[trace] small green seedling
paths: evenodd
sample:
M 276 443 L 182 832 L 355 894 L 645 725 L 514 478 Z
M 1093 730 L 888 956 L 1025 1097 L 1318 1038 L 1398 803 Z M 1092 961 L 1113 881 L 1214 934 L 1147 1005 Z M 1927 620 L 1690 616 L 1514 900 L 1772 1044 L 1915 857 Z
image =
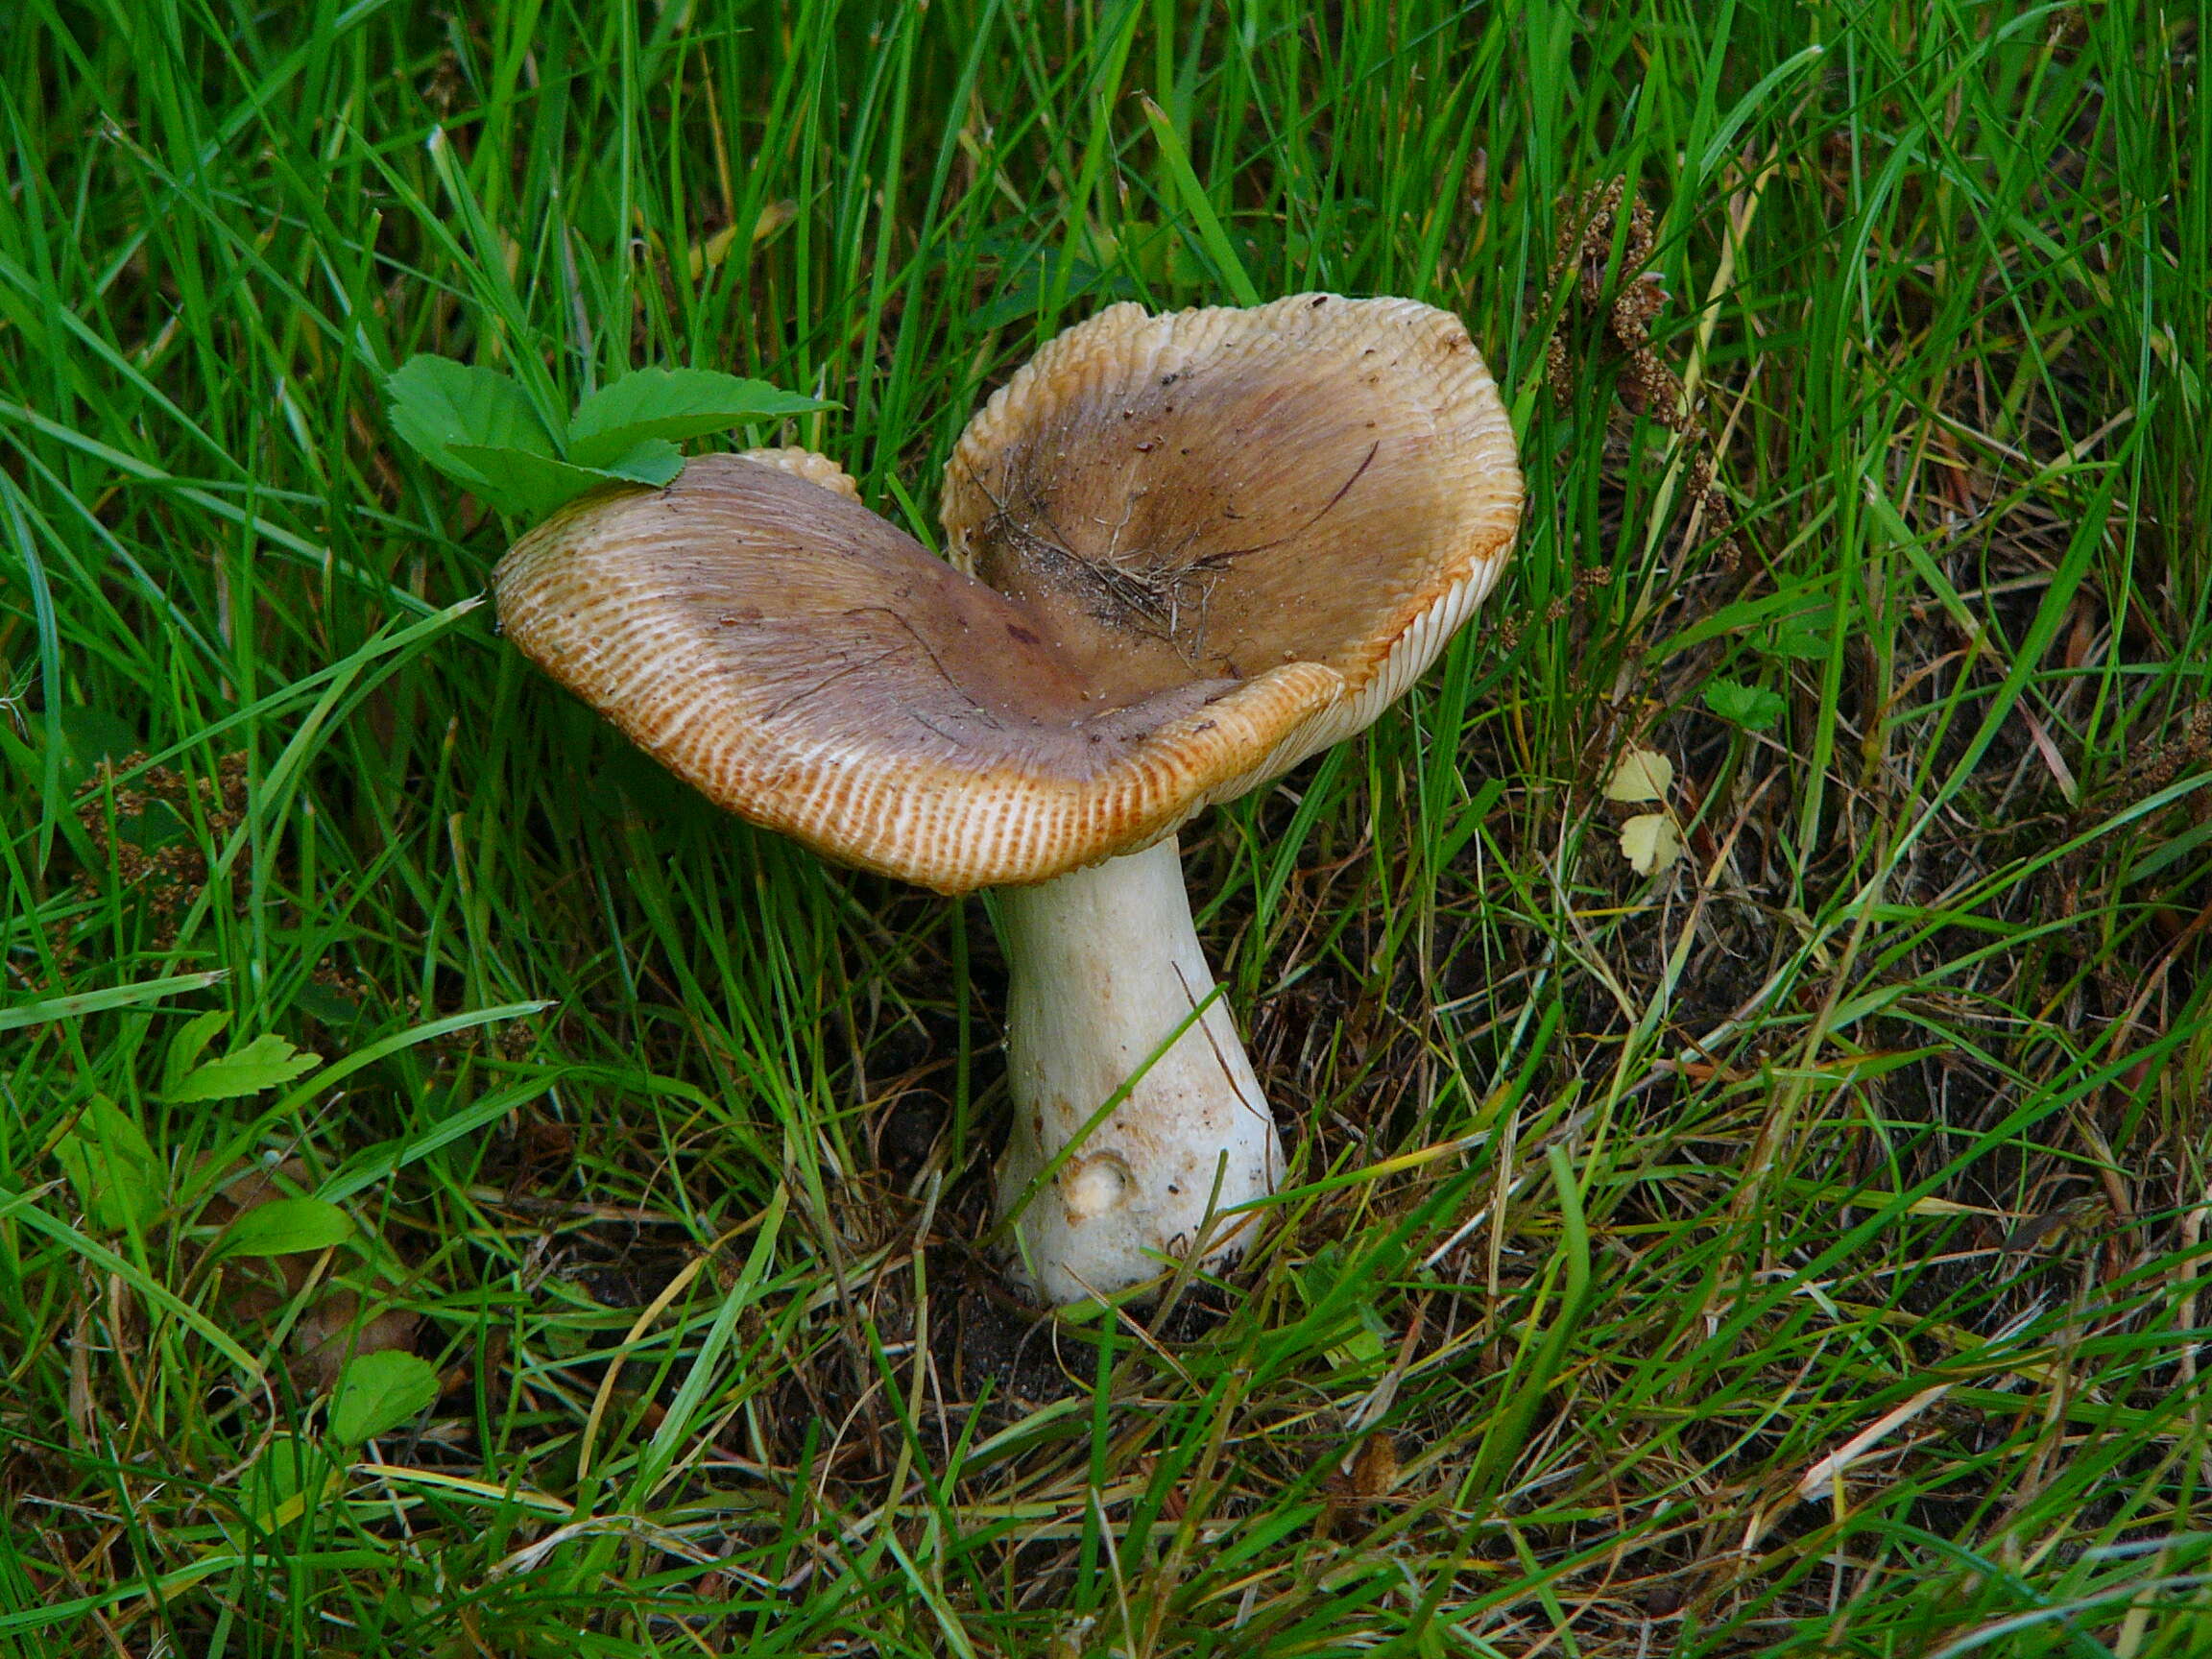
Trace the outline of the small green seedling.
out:
M 230 1017 L 227 1010 L 206 1011 L 188 1022 L 173 1038 L 165 1059 L 161 1094 L 174 1104 L 196 1103 L 243 1097 L 290 1083 L 319 1067 L 320 1055 L 301 1050 L 279 1035 L 266 1034 L 235 1046 L 220 1058 L 204 1061 L 202 1057 L 211 1041 L 227 1027 Z
M 104 1094 L 95 1094 L 73 1125 L 52 1148 L 92 1226 L 103 1231 L 140 1230 L 152 1224 L 163 1202 L 166 1169 L 136 1119 Z
M 581 402 L 561 432 L 549 431 L 521 387 L 506 374 L 434 355 L 417 355 L 388 378 L 391 424 L 424 459 L 504 514 L 540 518 L 576 496 L 612 481 L 668 484 L 685 464 L 677 443 L 756 421 L 779 419 L 837 406 L 783 391 L 764 382 L 699 369 L 641 369 L 621 377 Z
M 1832 604 L 1821 603 L 1781 619 L 1758 648 L 1770 656 L 1802 661 L 1821 661 L 1828 657 L 1837 623 L 1835 608 Z
M 1703 688 L 1703 700 L 1710 711 L 1719 717 L 1747 731 L 1763 731 L 1774 725 L 1786 709 L 1784 699 L 1773 691 L 1723 678 L 1715 678 Z
M 394 1349 L 356 1356 L 348 1361 L 334 1391 L 328 1417 L 330 1435 L 341 1444 L 353 1447 L 407 1423 L 435 1403 L 441 1390 L 437 1370 L 419 1357 Z
M 318 1251 L 346 1242 L 355 1233 L 351 1219 L 339 1206 L 312 1196 L 275 1199 L 245 1212 L 221 1237 L 215 1247 L 220 1255 L 258 1258 Z

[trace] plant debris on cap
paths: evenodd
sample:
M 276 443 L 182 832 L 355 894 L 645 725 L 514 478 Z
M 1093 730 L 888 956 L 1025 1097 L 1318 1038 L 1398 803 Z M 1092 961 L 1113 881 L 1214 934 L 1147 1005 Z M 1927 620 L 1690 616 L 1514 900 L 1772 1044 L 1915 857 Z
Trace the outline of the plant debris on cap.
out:
M 1154 842 L 1209 803 L 1232 798 L 1367 724 L 1427 666 L 1503 570 L 1522 500 L 1511 432 L 1488 374 L 1456 317 L 1412 301 L 1301 295 L 1251 310 L 1203 309 L 1154 317 L 1119 304 L 1051 341 L 970 423 L 949 467 L 943 513 L 957 568 L 858 503 L 835 463 L 795 449 L 694 459 L 671 486 L 600 493 L 567 507 L 515 545 L 494 577 L 502 626 L 518 647 L 717 804 L 842 860 L 946 892 L 1041 880 Z

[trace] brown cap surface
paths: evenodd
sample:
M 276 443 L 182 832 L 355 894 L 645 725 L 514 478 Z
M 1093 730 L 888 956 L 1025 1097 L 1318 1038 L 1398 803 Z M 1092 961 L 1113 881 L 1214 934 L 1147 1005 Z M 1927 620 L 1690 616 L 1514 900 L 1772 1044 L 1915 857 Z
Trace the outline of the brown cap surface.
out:
M 799 450 L 698 458 L 670 487 L 601 493 L 571 505 L 517 542 L 493 578 L 503 628 L 521 649 L 714 802 L 848 862 L 948 892 L 1040 880 L 1151 842 L 1210 803 L 1234 797 L 1371 721 L 1432 659 L 1503 569 L 1522 495 L 1509 429 L 1489 378 L 1456 318 L 1407 301 L 1301 296 L 1252 310 L 1200 310 L 1155 318 L 1120 304 L 1052 341 L 970 424 L 949 468 L 943 514 L 959 569 L 860 505 L 835 465 Z

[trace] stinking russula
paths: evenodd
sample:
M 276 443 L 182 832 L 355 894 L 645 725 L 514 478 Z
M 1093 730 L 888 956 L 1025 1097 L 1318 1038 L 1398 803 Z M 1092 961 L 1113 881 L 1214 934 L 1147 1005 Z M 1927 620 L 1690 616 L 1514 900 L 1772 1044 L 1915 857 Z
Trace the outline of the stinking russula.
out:
M 672 771 L 725 807 L 842 862 L 954 894 L 995 886 L 1010 977 L 1006 1038 L 1014 1121 L 997 1182 L 1001 1214 L 1016 1211 L 1014 1276 L 1046 1302 L 1124 1291 L 1187 1258 L 1216 1267 L 1241 1254 L 1285 1166 L 1281 1140 L 1193 930 L 1174 832 L 1207 805 L 1238 797 L 1371 723 L 1436 657 L 1503 571 L 1523 500 L 1512 433 L 1488 372 L 1456 317 L 1412 301 L 1304 294 L 1250 309 L 1208 308 L 1159 315 L 1118 304 L 1052 340 L 972 420 L 949 462 L 941 509 L 950 563 L 859 504 L 853 481 L 825 457 L 792 449 L 696 458 L 671 485 L 600 492 L 565 508 L 517 543 L 493 578 L 503 630 L 517 646 Z

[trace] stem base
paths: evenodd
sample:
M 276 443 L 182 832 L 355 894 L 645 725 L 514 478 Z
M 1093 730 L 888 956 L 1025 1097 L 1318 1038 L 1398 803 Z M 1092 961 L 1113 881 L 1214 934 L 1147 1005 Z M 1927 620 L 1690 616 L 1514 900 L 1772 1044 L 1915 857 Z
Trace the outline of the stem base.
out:
M 1257 1217 L 1218 1213 L 1273 1191 L 1284 1164 L 1275 1125 L 1225 1005 L 1219 1000 L 1192 925 L 1173 837 L 1142 852 L 999 896 L 1000 926 L 1009 962 L 1009 1078 L 1016 1118 L 997 1185 L 1000 1215 L 1016 1211 L 1017 1278 L 1055 1305 L 1125 1289 L 1198 1250 L 1202 1265 L 1218 1265 L 1242 1253 Z M 1133 1074 L 1136 1080 L 1110 1115 L 1090 1122 Z

